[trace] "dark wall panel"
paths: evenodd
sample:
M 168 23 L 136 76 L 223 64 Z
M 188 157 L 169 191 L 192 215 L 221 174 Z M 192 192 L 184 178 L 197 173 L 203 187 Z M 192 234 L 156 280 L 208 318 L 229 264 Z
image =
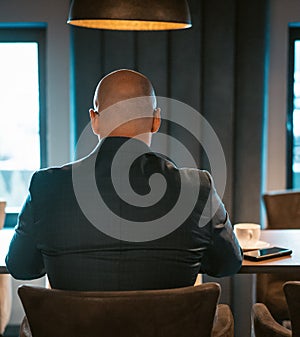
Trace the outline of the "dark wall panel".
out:
M 231 215 L 233 210 L 232 207 L 233 184 L 232 177 L 233 155 L 234 117 L 235 81 L 235 33 L 236 7 L 235 0 L 220 1 L 215 0 L 204 1 L 203 18 L 202 26 L 203 28 L 203 54 L 202 65 L 203 69 L 202 86 L 202 113 L 209 122 L 215 131 L 222 145 L 226 159 L 227 171 L 227 179 L 226 188 L 223 200 Z
M 76 27 L 72 28 L 72 35 L 73 49 L 72 53 L 73 57 L 73 81 L 72 86 L 74 91 L 72 93 L 74 123 L 75 129 L 75 141 L 77 141 L 82 131 L 89 121 L 89 115 L 88 110 L 92 105 L 95 86 L 102 75 L 101 62 L 101 55 L 102 51 L 101 46 L 101 32 L 97 30 L 81 29 Z
M 193 25 L 190 29 L 170 32 L 169 47 L 169 78 L 170 94 L 173 98 L 188 104 L 199 111 L 200 107 L 201 97 L 200 83 L 201 77 L 201 56 L 202 37 L 201 30 L 201 23 L 199 19 L 202 15 L 202 6 L 200 1 L 190 1 L 190 7 Z
M 235 222 L 245 221 L 260 222 L 260 216 L 262 156 L 261 148 L 262 144 L 262 125 L 264 109 L 265 58 L 267 35 L 267 1 L 253 0 L 250 7 L 242 2 L 238 2 L 237 23 L 237 34 L 236 43 L 237 47 L 236 64 L 236 92 L 235 149 L 234 147 L 235 159 L 234 179 L 235 185 L 234 212 Z
M 193 25 L 190 29 L 178 31 L 169 32 L 168 57 L 168 81 L 169 94 L 168 96 L 179 101 L 187 104 L 200 114 L 201 98 L 201 92 L 200 88 L 201 78 L 201 56 L 202 36 L 200 26 L 201 26 L 199 18 L 202 16 L 202 5 L 200 1 L 190 1 L 190 7 Z M 184 145 L 193 156 L 198 167 L 201 167 L 201 146 L 197 140 L 193 138 L 186 137 Z M 169 125 L 169 134 L 176 139 L 180 139 L 182 131 Z M 176 146 L 173 146 L 173 152 L 177 153 Z M 188 121 L 187 126 L 189 125 Z
M 110 72 L 118 69 L 125 68 L 133 69 L 135 65 L 135 53 L 134 34 L 133 32 L 103 31 L 104 38 L 103 36 L 102 44 L 103 52 L 101 56 L 103 67 L 103 71 L 105 75 Z
M 167 32 L 138 32 L 136 38 L 136 69 L 142 73 L 150 79 L 155 89 L 158 96 L 167 96 L 168 84 L 168 34 Z
M 264 110 L 265 54 L 267 39 L 267 23 L 268 1 L 253 0 L 250 5 L 242 1 L 237 1 L 236 47 L 235 68 L 235 111 L 234 134 L 234 145 L 233 150 L 234 156 L 233 181 L 234 185 L 233 210 L 232 216 L 235 222 L 260 222 L 261 177 L 262 165 L 262 125 Z M 238 275 L 233 278 L 234 295 L 232 303 L 236 320 L 236 331 L 245 331 L 249 333 L 251 329 L 250 313 L 252 304 L 255 300 L 254 284 L 255 278 L 251 275 Z M 241 305 L 240 298 L 244 298 Z

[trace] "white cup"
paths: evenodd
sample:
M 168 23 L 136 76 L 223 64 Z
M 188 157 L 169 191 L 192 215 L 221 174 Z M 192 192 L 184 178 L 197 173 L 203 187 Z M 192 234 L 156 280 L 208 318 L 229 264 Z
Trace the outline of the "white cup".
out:
M 261 231 L 260 225 L 255 223 L 239 223 L 234 225 L 234 232 L 238 240 L 241 247 L 250 247 L 255 246 L 259 240 Z

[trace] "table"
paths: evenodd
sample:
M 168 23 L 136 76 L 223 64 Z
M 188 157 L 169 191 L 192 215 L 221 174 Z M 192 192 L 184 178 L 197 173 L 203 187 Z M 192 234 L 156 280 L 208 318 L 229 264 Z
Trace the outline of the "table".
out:
M 239 273 L 257 274 L 258 273 L 270 273 L 294 270 L 300 272 L 300 229 L 292 229 L 288 230 L 261 230 L 261 240 L 271 243 L 271 245 L 280 247 L 291 248 L 293 252 L 291 256 L 275 258 L 258 262 L 248 261 L 244 260 Z M 5 229 L 0 230 L 0 274 L 4 274 L 8 273 L 5 264 L 5 257 L 8 250 L 9 244 L 14 233 L 14 229 Z
M 265 241 L 269 243 L 273 246 L 277 246 L 285 248 L 290 248 L 293 252 L 291 256 L 280 257 L 262 261 L 258 262 L 244 260 L 242 267 L 238 273 L 249 273 L 253 274 L 262 273 L 272 273 L 288 271 L 295 271 L 300 273 L 300 229 L 288 229 L 286 230 L 262 230 L 260 240 Z
M 5 259 L 9 246 L 11 239 L 14 233 L 14 229 L 7 229 L 5 228 L 0 230 L 0 274 L 8 274 L 8 272 L 5 263 Z
M 251 309 L 256 300 L 256 274 L 265 273 L 273 273 L 289 271 L 293 270 L 300 273 L 300 230 L 288 229 L 286 230 L 262 230 L 260 240 L 265 241 L 274 246 L 292 249 L 293 252 L 291 256 L 280 257 L 268 260 L 257 262 L 244 260 L 239 273 L 232 278 L 233 285 L 232 288 L 232 302 L 233 312 L 235 319 L 235 330 L 237 336 L 251 336 Z

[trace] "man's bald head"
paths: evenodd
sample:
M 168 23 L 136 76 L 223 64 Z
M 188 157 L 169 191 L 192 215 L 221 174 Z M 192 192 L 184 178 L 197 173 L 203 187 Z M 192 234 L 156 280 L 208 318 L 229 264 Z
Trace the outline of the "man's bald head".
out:
M 97 86 L 94 97 L 94 106 L 98 108 L 100 112 L 112 105 L 118 102 L 138 97 L 145 97 L 147 96 L 152 97 L 153 103 L 153 109 L 155 108 L 156 104 L 155 92 L 151 83 L 148 78 L 141 74 L 135 71 L 131 70 L 122 69 L 113 72 L 109 74 L 102 79 Z
M 90 108 L 90 114 L 92 122 L 94 133 L 100 136 L 101 138 L 109 136 L 116 136 L 135 137 L 140 138 L 148 143 L 151 141 L 151 133 L 156 132 L 160 124 L 160 110 L 156 108 L 156 96 L 152 85 L 148 78 L 138 72 L 130 70 L 122 69 L 111 73 L 104 77 L 98 84 L 95 91 L 94 100 L 94 110 Z M 145 134 L 147 136 L 139 136 Z

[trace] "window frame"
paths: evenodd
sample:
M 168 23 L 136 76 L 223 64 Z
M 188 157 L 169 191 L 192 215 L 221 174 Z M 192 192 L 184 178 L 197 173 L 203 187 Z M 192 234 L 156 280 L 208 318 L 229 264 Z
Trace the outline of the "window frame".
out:
M 47 130 L 46 99 L 46 27 L 44 24 L 22 25 L 5 24 L 0 26 L 0 43 L 7 42 L 15 43 L 22 42 L 36 42 L 38 45 L 38 65 L 39 103 L 39 123 L 40 145 L 40 167 L 47 167 Z M 16 225 L 18 213 L 7 212 L 4 227 L 12 227 Z
M 286 183 L 288 189 L 295 188 L 293 178 L 293 164 L 294 144 L 293 123 L 294 101 L 294 78 L 295 56 L 295 41 L 298 40 L 300 41 L 300 24 L 291 24 L 289 26 L 288 65 L 288 74 L 287 106 L 286 132 L 287 145 L 286 143 L 287 155 L 286 153 L 287 171 L 286 177 L 287 185 Z

